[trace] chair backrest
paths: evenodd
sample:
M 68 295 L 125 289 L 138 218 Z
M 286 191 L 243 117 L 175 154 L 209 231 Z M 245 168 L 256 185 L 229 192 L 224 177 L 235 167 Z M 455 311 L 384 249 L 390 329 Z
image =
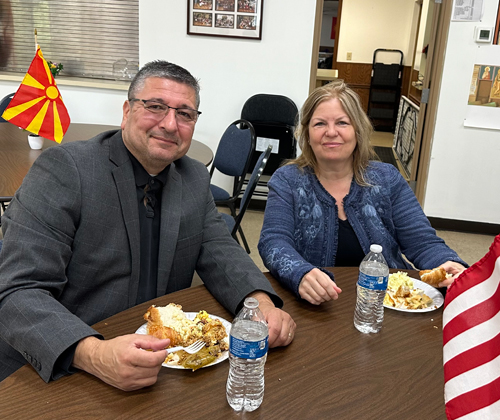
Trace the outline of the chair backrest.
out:
M 270 141 L 274 143 L 276 152 L 271 155 L 265 171 L 265 175 L 270 175 L 282 164 L 283 160 L 294 158 L 296 157 L 296 141 L 294 135 L 294 130 L 298 113 L 298 109 L 294 102 L 289 98 L 281 95 L 261 94 L 257 94 L 249 98 L 245 103 L 242 110 L 241 118 L 248 120 L 253 124 L 257 138 L 273 139 Z M 250 167 L 254 166 L 259 156 L 259 151 L 254 152 L 251 160 Z
M 215 169 L 226 175 L 231 176 L 236 178 L 236 180 L 233 193 L 238 194 L 241 190 L 245 176 L 248 171 L 252 154 L 255 149 L 256 137 L 253 125 L 248 121 L 241 119 L 234 122 L 227 128 L 222 136 L 218 146 L 210 172 L 211 177 Z
M 11 93 L 4 97 L 0 102 L 0 123 L 8 122 L 6 120 L 2 118 L 2 115 L 5 110 L 6 109 L 15 93 Z
M 241 114 L 241 118 L 252 122 L 282 124 L 291 126 L 295 126 L 295 120 L 298 113 L 297 107 L 291 99 L 285 96 L 268 94 L 256 94 L 249 98 L 244 105 Z
M 265 151 L 261 153 L 253 170 L 250 178 L 247 185 L 240 203 L 240 209 L 235 221 L 235 224 L 231 233 L 234 238 L 238 229 L 242 219 L 249 205 L 251 198 L 260 179 L 268 162 L 272 150 L 272 146 L 270 144 Z

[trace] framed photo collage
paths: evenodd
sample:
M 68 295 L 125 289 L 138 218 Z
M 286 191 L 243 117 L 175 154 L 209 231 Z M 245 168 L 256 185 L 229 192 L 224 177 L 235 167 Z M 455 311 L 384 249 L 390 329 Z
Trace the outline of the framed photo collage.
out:
M 262 12 L 263 0 L 188 0 L 188 27 L 187 34 L 192 35 L 219 36 L 238 38 L 242 38 L 261 39 L 262 29 Z

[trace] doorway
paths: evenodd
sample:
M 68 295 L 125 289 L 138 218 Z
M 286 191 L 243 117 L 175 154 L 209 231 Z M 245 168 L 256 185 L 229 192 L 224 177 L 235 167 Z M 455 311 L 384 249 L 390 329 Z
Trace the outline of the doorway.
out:
M 417 0 L 409 3 L 408 16 L 412 21 L 408 43 L 407 55 L 412 60 L 407 60 L 404 67 L 401 93 L 418 107 L 418 121 L 415 132 L 415 143 L 412 170 L 407 178 L 422 206 L 430 158 L 431 141 L 434 129 L 436 109 L 443 64 L 439 58 L 444 55 L 446 40 L 451 14 L 451 6 L 449 2 L 437 3 L 433 0 Z M 347 42 L 342 43 L 342 33 L 352 34 L 352 28 L 342 30 L 342 1 L 317 0 L 311 72 L 310 91 L 316 86 L 315 79 L 320 53 L 322 28 L 324 20 L 323 16 L 325 7 L 330 7 L 334 2 L 337 12 L 336 30 L 334 36 L 332 65 L 338 72 L 338 78 L 346 81 L 359 95 L 366 111 L 368 107 L 368 102 L 371 80 L 372 63 L 368 59 L 351 61 L 345 51 L 354 51 L 355 56 L 357 47 L 350 36 Z M 354 22 L 352 7 L 348 8 L 346 3 L 344 22 Z M 342 55 L 342 61 L 336 60 L 339 50 Z M 365 5 L 373 7 L 373 3 L 367 1 Z M 359 50 L 365 46 L 360 44 Z
M 441 58 L 445 56 L 446 45 L 453 7 L 452 2 L 439 2 L 427 0 L 423 2 L 429 1 L 429 9 L 432 8 L 432 12 L 426 15 L 427 23 L 430 27 L 428 31 L 428 40 L 425 61 L 425 68 L 422 80 L 422 92 L 425 100 L 421 100 L 415 149 L 418 154 L 414 157 L 415 163 L 415 169 L 412 174 L 410 185 L 422 207 L 424 206 L 424 200 L 430 161 L 430 155 L 438 105 L 439 93 L 443 72 L 444 62 Z
M 337 50 L 335 47 L 338 42 L 340 14 L 342 4 L 342 0 L 316 0 L 316 11 L 314 33 L 309 92 L 312 92 L 315 88 L 338 78 L 338 74 L 336 68 Z
M 338 16 L 339 0 L 323 0 L 323 6 L 320 37 L 319 50 L 318 68 L 323 69 L 334 69 L 334 57 L 336 38 L 336 32 Z

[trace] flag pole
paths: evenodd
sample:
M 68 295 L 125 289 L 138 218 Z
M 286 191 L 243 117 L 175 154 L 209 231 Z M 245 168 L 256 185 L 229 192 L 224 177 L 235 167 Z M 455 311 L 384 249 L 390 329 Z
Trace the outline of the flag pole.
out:
M 35 45 L 35 53 L 36 55 L 36 51 L 38 50 L 37 33 L 37 30 L 35 27 L 34 31 Z

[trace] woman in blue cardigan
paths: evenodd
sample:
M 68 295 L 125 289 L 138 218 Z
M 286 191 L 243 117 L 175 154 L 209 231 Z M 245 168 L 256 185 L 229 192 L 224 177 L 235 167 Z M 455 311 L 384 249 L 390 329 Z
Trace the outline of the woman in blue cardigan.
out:
M 305 101 L 295 133 L 302 151 L 301 155 L 276 171 L 269 182 L 269 192 L 262 231 L 258 248 L 265 265 L 275 277 L 299 296 L 315 305 L 338 297 L 341 290 L 335 283 L 333 275 L 320 267 L 333 266 L 358 266 L 373 243 L 383 246 L 383 254 L 390 268 L 413 268 L 408 260 L 418 269 L 431 269 L 442 265 L 448 273 L 455 275 L 464 270 L 466 263 L 436 235 L 408 184 L 394 166 L 372 160 L 376 156 L 370 143 L 372 125 L 362 108 L 358 95 L 340 80 L 316 89 Z

